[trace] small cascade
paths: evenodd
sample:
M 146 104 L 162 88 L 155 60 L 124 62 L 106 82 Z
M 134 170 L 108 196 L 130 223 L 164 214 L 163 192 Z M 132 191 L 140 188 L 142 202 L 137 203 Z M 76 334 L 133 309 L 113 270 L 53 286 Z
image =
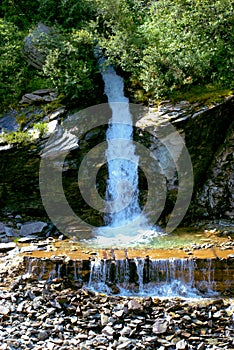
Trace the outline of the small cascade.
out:
M 139 258 L 135 258 L 134 260 L 136 267 L 136 269 L 138 277 L 139 290 L 139 294 L 142 294 L 144 291 L 144 287 L 143 283 L 144 277 L 144 271 L 145 259 Z
M 177 259 L 173 258 L 167 259 L 151 259 L 147 256 L 146 258 L 128 258 L 127 253 L 125 259 L 116 259 L 114 251 L 111 258 L 97 258 L 89 260 L 40 259 L 25 257 L 25 264 L 26 270 L 23 278 L 34 278 L 37 280 L 45 280 L 49 283 L 56 279 L 69 279 L 71 281 L 78 282 L 95 291 L 111 294 L 147 296 L 170 297 L 210 297 L 224 292 L 233 287 L 233 264 L 229 264 L 228 270 L 227 265 L 229 261 L 225 259 L 221 260 L 213 259 Z
M 201 271 L 203 277 L 199 283 L 199 289 L 202 290 L 206 290 L 211 291 L 215 289 L 216 288 L 215 277 L 215 271 L 214 267 L 212 263 L 212 259 L 207 259 L 206 262 L 202 268 Z
M 91 270 L 89 282 L 89 288 L 97 291 L 110 293 L 114 285 L 114 290 L 118 290 L 121 295 L 150 295 L 166 297 L 174 297 L 178 296 L 185 297 L 197 297 L 201 295 L 215 295 L 216 284 L 213 277 L 214 267 L 208 265 L 205 275 L 203 271 L 202 281 L 196 281 L 195 278 L 196 268 L 197 270 L 196 262 L 192 259 L 163 259 L 151 260 L 148 258 L 136 258 L 134 259 L 116 260 L 96 259 L 91 262 Z

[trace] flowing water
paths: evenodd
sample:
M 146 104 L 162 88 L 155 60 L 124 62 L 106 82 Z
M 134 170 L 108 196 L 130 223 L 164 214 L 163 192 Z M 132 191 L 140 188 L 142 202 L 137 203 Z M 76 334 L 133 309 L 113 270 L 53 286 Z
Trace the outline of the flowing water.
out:
M 106 213 L 104 217 L 105 226 L 97 229 L 97 244 L 104 245 L 116 243 L 120 244 L 136 240 L 141 236 L 145 234 L 145 236 L 151 235 L 158 236 L 161 230 L 151 229 L 148 224 L 147 219 L 141 213 L 139 202 L 138 175 L 138 166 L 139 158 L 135 151 L 135 146 L 133 140 L 133 123 L 132 116 L 129 109 L 129 101 L 124 95 L 124 86 L 123 79 L 117 75 L 113 67 L 103 65 L 104 61 L 102 58 L 99 63 L 105 87 L 105 93 L 108 98 L 108 102 L 112 112 L 112 117 L 109 122 L 108 128 L 106 134 L 106 138 L 108 146 L 106 152 L 106 157 L 108 169 L 108 178 L 105 198 L 106 202 Z
M 94 291 L 103 293 L 130 296 L 178 297 L 189 298 L 214 297 L 224 293 L 233 286 L 233 266 L 228 263 L 226 259 L 221 260 L 209 259 L 179 259 L 175 258 L 165 259 L 136 258 L 130 259 L 128 258 L 115 260 L 114 255 L 112 259 L 101 259 L 97 257 L 91 260 L 63 260 L 62 258 L 50 259 L 38 259 L 29 257 L 25 257 L 25 267 L 26 265 L 25 277 L 31 277 L 33 276 L 39 280 L 45 280 L 49 283 L 53 280 L 66 278 Z

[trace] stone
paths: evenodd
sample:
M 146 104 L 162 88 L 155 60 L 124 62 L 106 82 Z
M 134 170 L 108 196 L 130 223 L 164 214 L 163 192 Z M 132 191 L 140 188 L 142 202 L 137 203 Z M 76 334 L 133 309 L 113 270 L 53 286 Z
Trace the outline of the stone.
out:
M 115 331 L 112 327 L 108 326 L 107 325 L 104 329 L 103 327 L 102 333 L 108 336 L 114 336 L 112 335 L 116 332 Z
M 137 300 L 133 299 L 129 301 L 128 304 L 128 310 L 131 311 L 143 311 L 143 307 Z
M 0 234 L 5 233 L 5 226 L 1 221 L 0 224 Z
M 32 252 L 40 250 L 45 250 L 42 248 L 40 248 L 36 245 L 29 245 L 31 246 L 26 246 L 21 248 L 20 251 L 22 253 Z
M 45 135 L 45 136 L 49 136 L 50 134 L 54 133 L 58 125 L 58 121 L 57 120 L 53 120 L 51 121 L 47 124 L 48 128 L 48 130 Z
M 15 249 L 16 247 L 16 243 L 10 242 L 8 243 L 0 243 L 0 252 L 4 252 Z
M 115 316 L 118 316 L 116 317 L 121 318 L 124 314 L 124 310 L 120 310 L 116 312 L 115 311 Z
M 168 321 L 165 319 L 158 318 L 153 325 L 153 330 L 152 328 L 153 333 L 158 334 L 163 334 L 167 332 L 168 326 Z
M 47 339 L 49 335 L 48 334 L 45 330 L 40 330 L 37 336 L 39 340 L 41 340 L 42 341 Z
M 197 346 L 197 350 L 205 350 L 205 343 L 203 342 L 201 343 Z
M 10 309 L 9 308 L 2 305 L 0 305 L 0 314 L 3 315 L 8 315 L 10 313 Z
M 27 237 L 22 237 L 18 239 L 18 243 L 26 243 L 38 241 L 40 238 L 36 236 L 25 236 Z
M 61 107 L 51 113 L 49 116 L 49 118 L 51 121 L 55 119 L 56 119 L 56 120 L 64 114 L 66 110 L 65 111 L 65 107 Z
M 131 341 L 125 341 L 127 342 L 123 342 L 123 343 L 118 345 L 116 348 L 118 350 L 122 350 L 130 348 L 128 347 L 131 346 Z
M 181 341 L 180 339 L 180 341 L 176 343 L 176 350 L 186 350 L 188 347 L 188 345 L 186 341 L 182 339 Z
M 101 313 L 101 325 L 104 326 L 108 324 L 109 320 L 109 316 L 108 316 L 103 313 Z
M 130 327 L 126 326 L 120 331 L 121 336 L 127 336 L 131 333 L 132 329 Z
M 47 223 L 43 222 L 28 222 L 30 223 L 26 223 L 21 226 L 20 233 L 19 231 L 20 236 L 28 236 L 34 234 L 41 233 L 43 230 L 47 225 Z
M 48 36 L 52 34 L 51 28 L 47 26 L 42 23 L 38 23 L 38 24 L 34 30 L 24 39 L 24 47 L 23 51 L 27 61 L 29 64 L 38 69 L 41 69 L 45 61 L 46 55 L 46 51 L 41 50 L 41 43 L 43 43 L 45 35 L 46 36 Z

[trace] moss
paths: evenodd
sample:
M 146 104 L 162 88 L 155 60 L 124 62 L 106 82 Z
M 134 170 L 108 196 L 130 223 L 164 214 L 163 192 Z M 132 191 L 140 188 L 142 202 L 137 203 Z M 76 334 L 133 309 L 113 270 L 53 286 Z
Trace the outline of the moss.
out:
M 210 105 L 214 103 L 222 102 L 225 97 L 232 95 L 234 91 L 230 89 L 224 88 L 222 86 L 215 84 L 209 84 L 205 85 L 201 85 L 191 86 L 188 88 L 180 90 L 174 92 L 168 96 L 172 102 L 177 102 L 182 100 L 186 100 L 190 102 L 190 103 L 194 103 L 197 102 L 203 104 Z
M 25 113 L 23 113 L 21 114 L 16 116 L 16 120 L 19 125 L 21 132 L 26 125 L 27 123 L 27 118 Z
M 15 131 L 17 132 L 5 133 L 2 136 L 3 141 L 7 143 L 8 144 L 16 144 L 22 146 L 29 144 L 32 140 L 32 136 L 27 132 L 19 131 Z

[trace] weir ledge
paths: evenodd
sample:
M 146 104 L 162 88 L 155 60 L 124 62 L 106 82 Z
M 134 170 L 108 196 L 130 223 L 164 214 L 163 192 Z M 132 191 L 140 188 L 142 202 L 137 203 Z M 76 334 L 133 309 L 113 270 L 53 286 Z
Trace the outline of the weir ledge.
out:
M 98 292 L 105 292 L 111 294 L 126 294 L 165 296 L 176 296 L 197 295 L 208 297 L 211 295 L 230 295 L 234 288 L 234 258 L 212 259 L 197 259 L 189 258 L 183 259 L 179 258 L 161 259 L 140 258 L 110 259 L 93 258 L 72 260 L 67 257 L 65 258 L 56 257 L 52 258 L 39 258 L 24 256 L 25 275 L 23 276 L 46 281 L 49 283 L 54 280 L 69 280 L 74 286 L 85 287 L 92 289 Z

